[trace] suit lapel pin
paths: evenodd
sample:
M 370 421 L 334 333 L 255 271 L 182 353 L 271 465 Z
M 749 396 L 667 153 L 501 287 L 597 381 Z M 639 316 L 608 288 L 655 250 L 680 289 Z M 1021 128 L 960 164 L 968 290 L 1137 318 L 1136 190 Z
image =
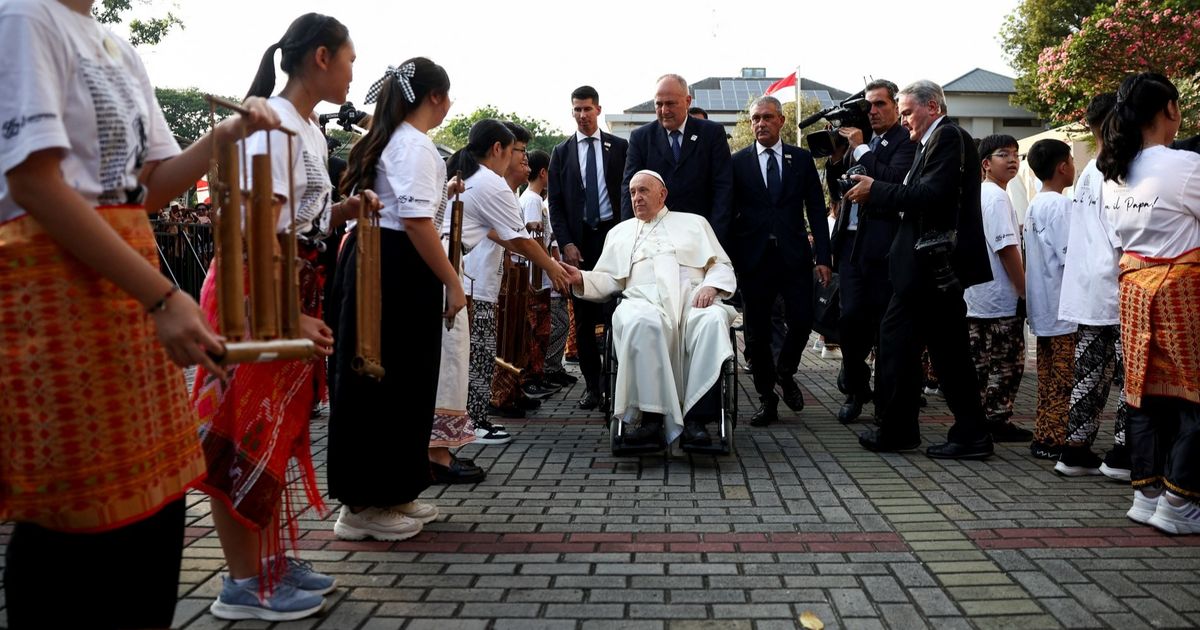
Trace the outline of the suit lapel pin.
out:
M 881 145 L 886 147 L 889 144 L 887 140 L 885 139 L 881 139 Z
M 786 153 L 785 152 L 784 157 L 787 162 L 790 162 L 792 159 L 792 154 Z
M 692 135 L 690 138 L 690 140 L 694 142 L 697 141 L 698 137 L 697 135 Z
M 603 145 L 604 148 L 607 149 L 611 148 L 611 143 L 609 142 L 604 142 Z

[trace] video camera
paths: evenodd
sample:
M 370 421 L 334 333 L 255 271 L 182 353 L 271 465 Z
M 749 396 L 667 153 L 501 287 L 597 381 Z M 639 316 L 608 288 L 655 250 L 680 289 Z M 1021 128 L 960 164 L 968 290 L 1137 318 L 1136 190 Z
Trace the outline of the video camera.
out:
M 847 147 L 849 142 L 836 131 L 844 126 L 865 130 L 870 129 L 869 112 L 872 105 L 865 98 L 865 89 L 833 106 L 818 112 L 799 122 L 798 127 L 802 129 L 822 119 L 827 120 L 832 128 L 815 132 L 806 136 L 808 147 L 814 158 L 827 157 L 834 154 L 836 147 Z
M 347 101 L 342 105 L 337 113 L 331 114 L 323 114 L 319 115 L 319 123 L 322 128 L 331 121 L 335 121 L 340 127 L 347 132 L 353 132 L 352 126 L 363 120 L 368 115 L 365 111 L 357 110 L 352 102 Z

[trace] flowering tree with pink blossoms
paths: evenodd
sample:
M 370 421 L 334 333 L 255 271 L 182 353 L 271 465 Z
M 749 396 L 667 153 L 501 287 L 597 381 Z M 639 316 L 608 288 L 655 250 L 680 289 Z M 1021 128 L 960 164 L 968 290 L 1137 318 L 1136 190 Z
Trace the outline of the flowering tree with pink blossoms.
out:
M 1063 123 L 1080 121 L 1092 96 L 1105 91 L 1114 91 L 1128 74 L 1144 71 L 1157 71 L 1169 77 L 1181 91 L 1180 108 L 1184 115 L 1180 137 L 1200 133 L 1200 0 L 1117 0 L 1116 4 L 1099 6 L 1078 31 L 1068 36 L 1058 45 L 1045 48 L 1040 55 L 1037 76 L 1037 95 L 1056 121 Z

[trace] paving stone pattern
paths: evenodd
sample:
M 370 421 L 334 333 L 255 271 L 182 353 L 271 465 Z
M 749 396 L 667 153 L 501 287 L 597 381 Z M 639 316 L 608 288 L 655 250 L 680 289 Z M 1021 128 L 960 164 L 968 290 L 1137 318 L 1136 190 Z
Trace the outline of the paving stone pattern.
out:
M 218 590 L 224 563 L 205 498 L 190 497 L 188 534 L 175 625 L 186 629 L 263 628 L 334 630 L 583 629 L 679 630 L 795 628 L 803 612 L 811 611 L 830 628 L 1175 628 L 1200 626 L 1200 537 L 1171 538 L 1125 520 L 1132 490 L 1103 478 L 1057 478 L 1050 464 L 1030 458 L 1027 445 L 1001 445 L 987 462 L 939 462 L 920 454 L 878 455 L 860 450 L 855 437 L 865 424 L 842 426 L 832 417 L 842 400 L 835 387 L 837 363 L 809 350 L 798 378 L 809 404 L 799 415 L 782 408 L 783 422 L 765 429 L 740 426 L 736 458 L 614 458 L 599 416 L 573 407 L 580 388 L 557 395 L 526 420 L 504 422 L 517 437 L 506 446 L 469 446 L 464 452 L 490 471 L 487 481 L 476 486 L 434 486 L 426 495 L 444 514 L 415 539 L 398 543 L 337 541 L 331 532 L 333 518 L 309 514 L 301 523 L 303 556 L 341 582 L 321 616 L 292 623 L 222 622 L 206 612 Z M 926 443 L 943 437 L 951 419 L 942 399 L 932 396 L 922 422 Z M 1036 387 L 1030 362 L 1017 404 L 1016 421 L 1031 429 Z M 327 417 L 313 422 L 314 453 L 323 485 Z M 742 374 L 741 419 L 748 420 L 754 404 L 749 376 Z M 1111 433 L 1101 433 L 1099 451 L 1111 444 Z

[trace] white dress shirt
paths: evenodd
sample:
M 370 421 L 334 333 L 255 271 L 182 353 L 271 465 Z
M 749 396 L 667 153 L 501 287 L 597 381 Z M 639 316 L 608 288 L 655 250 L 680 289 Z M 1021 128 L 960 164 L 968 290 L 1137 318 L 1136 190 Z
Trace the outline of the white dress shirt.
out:
M 604 165 L 604 147 L 601 132 L 598 128 L 591 136 L 587 136 L 578 131 L 575 134 L 581 179 L 586 190 L 587 183 L 586 164 L 588 150 L 587 137 L 595 137 L 596 165 L 599 199 L 599 217 L 601 221 L 611 220 L 614 216 L 613 211 L 606 184 Z
M 780 177 L 782 183 L 783 152 L 782 148 L 783 144 L 781 139 L 777 139 L 776 143 L 770 147 L 766 147 L 756 141 L 755 144 L 759 159 L 760 171 L 762 175 L 764 183 L 769 187 L 769 183 L 767 179 L 767 161 L 769 158 L 766 152 L 768 148 L 774 151 L 774 156 Z

